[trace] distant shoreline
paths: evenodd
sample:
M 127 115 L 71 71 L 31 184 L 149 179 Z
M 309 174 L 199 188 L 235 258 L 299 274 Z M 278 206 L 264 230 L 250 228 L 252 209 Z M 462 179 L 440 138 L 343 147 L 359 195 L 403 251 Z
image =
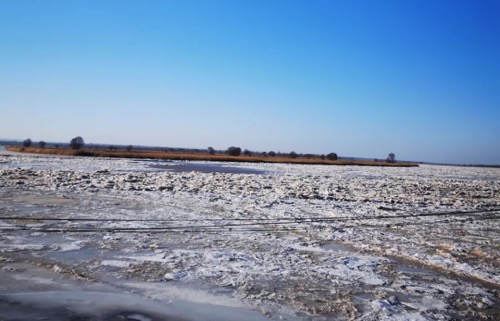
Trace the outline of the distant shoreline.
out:
M 133 151 L 119 150 L 108 150 L 92 148 L 84 148 L 76 150 L 68 148 L 47 148 L 14 146 L 6 146 L 6 150 L 14 152 L 19 152 L 41 154 L 67 156 L 101 157 L 118 158 L 130 158 L 149 159 L 168 160 L 191 161 L 241 162 L 254 163 L 274 163 L 295 164 L 318 165 L 342 165 L 365 166 L 394 167 L 418 167 L 419 165 L 415 163 L 401 162 L 397 162 L 391 163 L 384 161 L 348 160 L 331 160 L 309 157 L 302 157 L 292 158 L 284 156 L 232 156 L 224 154 L 219 154 L 211 155 L 208 153 L 192 153 L 169 151 L 131 150 Z

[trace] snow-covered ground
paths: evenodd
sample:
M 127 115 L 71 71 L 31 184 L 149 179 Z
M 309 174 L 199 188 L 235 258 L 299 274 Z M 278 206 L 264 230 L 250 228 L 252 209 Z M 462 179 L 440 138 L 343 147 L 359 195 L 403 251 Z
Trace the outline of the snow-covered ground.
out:
M 494 320 L 500 318 L 500 169 L 433 166 L 402 168 L 262 164 L 218 164 L 234 169 L 214 173 L 166 171 L 156 162 L 133 160 L 81 158 L 9 154 L 0 156 L 0 267 L 5 275 L 21 277 L 14 264 L 34 264 L 82 282 L 93 281 L 159 302 L 178 300 L 233 309 L 245 309 L 274 320 L 442 320 L 461 319 Z M 238 173 L 234 168 L 260 169 L 257 174 Z M 0 293 L 13 294 L 13 288 L 3 289 L 0 285 Z M 196 315 L 183 315 L 194 320 Z M 40 292 L 44 289 L 42 278 Z

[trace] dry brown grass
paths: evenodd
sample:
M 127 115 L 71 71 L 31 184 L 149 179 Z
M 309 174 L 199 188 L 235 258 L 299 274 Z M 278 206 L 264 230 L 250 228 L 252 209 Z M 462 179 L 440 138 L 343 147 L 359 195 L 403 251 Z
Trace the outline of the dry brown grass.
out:
M 440 243 L 436 245 L 436 248 L 440 249 L 440 250 L 449 252 L 453 250 L 454 246 L 453 244 L 449 243 Z
M 119 150 L 90 149 L 86 148 L 78 150 L 74 150 L 69 148 L 45 148 L 14 146 L 8 146 L 6 149 L 10 151 L 43 154 L 70 156 L 105 157 L 118 158 L 129 158 L 150 159 L 173 160 L 209 161 L 230 162 L 270 163 L 312 164 L 333 165 L 381 166 L 400 167 L 411 167 L 419 165 L 412 163 L 393 163 L 369 161 L 335 160 L 335 161 L 317 158 L 308 158 L 302 157 L 292 158 L 280 156 L 273 157 L 267 156 L 232 156 L 221 154 L 211 155 L 207 153 L 185 153 L 170 151 L 167 152 L 154 150 L 135 150 L 131 151 Z
M 477 257 L 487 257 L 489 256 L 488 253 L 485 252 L 479 249 L 474 249 L 469 252 L 469 254 L 470 254 Z

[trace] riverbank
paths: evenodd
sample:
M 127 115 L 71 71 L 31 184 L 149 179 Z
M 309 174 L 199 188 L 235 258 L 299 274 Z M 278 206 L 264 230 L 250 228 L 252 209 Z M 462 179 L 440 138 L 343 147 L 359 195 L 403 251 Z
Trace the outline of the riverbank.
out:
M 373 166 L 382 167 L 418 167 L 416 163 L 398 162 L 393 163 L 382 161 L 348 160 L 330 160 L 318 158 L 312 158 L 300 157 L 294 158 L 279 156 L 231 156 L 223 154 L 219 154 L 211 155 L 207 153 L 186 153 L 167 151 L 163 151 L 143 150 L 133 151 L 94 149 L 82 149 L 76 150 L 68 148 L 46 148 L 15 146 L 6 146 L 7 151 L 64 156 L 102 157 L 113 158 L 126 158 L 147 159 L 170 160 L 204 161 L 227 162 L 264 163 L 287 164 L 329 165 Z

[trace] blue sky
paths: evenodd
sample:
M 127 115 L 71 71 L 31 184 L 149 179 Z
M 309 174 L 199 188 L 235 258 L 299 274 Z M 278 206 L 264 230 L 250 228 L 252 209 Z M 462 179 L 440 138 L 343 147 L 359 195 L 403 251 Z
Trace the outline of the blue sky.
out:
M 500 164 L 500 1 L 471 1 L 418 0 L 413 1 L 249 0 L 108 1 L 0 0 L 0 107 L 1 115 L 0 138 L 65 141 L 81 135 L 86 142 L 224 149 L 232 145 L 252 150 L 309 153 L 335 152 L 342 156 L 385 158 L 392 151 L 398 159 L 439 162 Z

